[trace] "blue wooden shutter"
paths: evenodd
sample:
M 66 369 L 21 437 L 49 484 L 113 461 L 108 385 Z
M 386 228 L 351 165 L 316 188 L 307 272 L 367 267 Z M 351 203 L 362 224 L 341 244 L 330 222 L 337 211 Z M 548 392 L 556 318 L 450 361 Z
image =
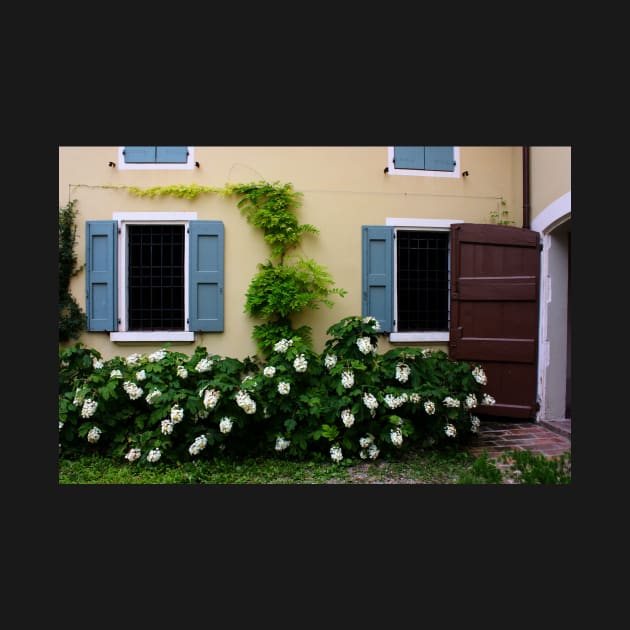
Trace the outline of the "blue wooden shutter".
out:
M 156 149 L 156 162 L 161 163 L 187 163 L 188 155 L 188 150 L 187 146 L 181 147 L 172 147 L 158 146 Z
M 363 253 L 362 268 L 362 316 L 375 316 L 380 324 L 380 330 L 384 332 L 391 332 L 393 328 L 393 299 L 394 283 L 393 270 L 394 236 L 393 227 L 381 226 L 362 226 L 362 249 Z
M 124 153 L 125 163 L 155 163 L 156 159 L 156 146 L 124 146 Z
M 425 147 L 394 147 L 394 166 L 398 169 L 408 169 L 425 170 Z
M 87 330 L 92 331 L 117 331 L 117 252 L 118 230 L 117 221 L 104 221 L 87 221 L 86 226 L 86 296 Z
M 444 171 L 448 171 L 452 172 L 454 169 L 454 151 L 452 146 L 438 147 L 427 147 L 425 149 L 425 166 L 426 170 Z
M 224 273 L 224 227 L 221 221 L 191 221 L 189 225 L 189 331 L 224 331 L 224 297 L 223 293 Z

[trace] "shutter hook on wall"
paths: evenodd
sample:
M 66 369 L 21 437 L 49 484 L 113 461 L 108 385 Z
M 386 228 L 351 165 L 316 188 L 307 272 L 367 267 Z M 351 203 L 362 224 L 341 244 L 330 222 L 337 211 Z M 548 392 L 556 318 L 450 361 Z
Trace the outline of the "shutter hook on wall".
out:
M 109 162 L 108 166 L 111 167 L 116 167 L 116 165 L 113 161 L 109 161 Z

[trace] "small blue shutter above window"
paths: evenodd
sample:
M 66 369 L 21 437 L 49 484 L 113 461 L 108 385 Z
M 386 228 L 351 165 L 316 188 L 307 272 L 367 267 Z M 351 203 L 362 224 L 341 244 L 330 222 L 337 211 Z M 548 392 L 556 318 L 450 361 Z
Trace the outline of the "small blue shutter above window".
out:
M 394 147 L 394 165 L 396 169 L 408 169 L 425 170 L 425 147 Z
M 156 146 L 124 146 L 124 153 L 125 163 L 154 163 L 156 160 Z
M 87 331 L 117 331 L 117 280 L 116 275 L 118 228 L 116 221 L 87 221 L 86 226 L 86 297 Z
M 362 226 L 362 316 L 373 316 L 378 319 L 381 332 L 391 332 L 393 328 L 393 299 L 394 283 L 393 268 L 394 236 L 393 227 L 383 226 Z
M 209 331 L 218 332 L 224 330 L 224 227 L 222 221 L 191 221 L 189 225 L 189 331 Z
M 188 150 L 187 146 L 181 147 L 172 147 L 158 146 L 156 149 L 156 162 L 161 163 L 187 163 L 188 155 Z
M 450 146 L 440 147 L 427 147 L 425 149 L 425 170 L 446 171 L 452 172 L 454 169 L 454 147 Z

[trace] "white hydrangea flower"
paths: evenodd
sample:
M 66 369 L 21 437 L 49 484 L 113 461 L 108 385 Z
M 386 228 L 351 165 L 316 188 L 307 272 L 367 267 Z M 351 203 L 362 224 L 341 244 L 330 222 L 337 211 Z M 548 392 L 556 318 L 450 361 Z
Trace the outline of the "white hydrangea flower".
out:
M 354 373 L 350 370 L 344 370 L 341 375 L 341 382 L 344 388 L 349 389 L 353 387 L 355 382 Z
M 88 418 L 92 416 L 95 412 L 98 405 L 98 403 L 89 398 L 86 398 L 83 403 L 81 414 L 82 418 Z
M 333 445 L 330 449 L 330 455 L 332 460 L 336 462 L 340 462 L 343 458 L 343 455 L 341 447 L 337 445 Z
M 324 364 L 326 368 L 330 370 L 331 369 L 336 365 L 337 361 L 337 356 L 334 354 L 326 354 L 324 360 Z
M 465 407 L 466 409 L 470 409 L 475 408 L 478 404 L 476 396 L 474 393 L 467 395 L 465 401 Z
M 373 394 L 367 392 L 363 394 L 363 402 L 370 412 L 373 417 L 376 412 L 378 406 L 378 402 L 376 398 Z
M 424 406 L 425 412 L 429 415 L 433 415 L 435 412 L 435 404 L 431 401 L 425 401 Z
M 236 396 L 236 402 L 238 406 L 242 409 L 248 414 L 254 414 L 256 411 L 256 404 L 254 400 L 250 397 L 248 393 L 240 389 Z
M 366 450 L 361 450 L 359 454 L 361 459 L 367 459 L 368 455 Z
M 453 408 L 459 408 L 460 406 L 460 402 L 459 400 L 449 396 L 448 396 L 444 398 L 443 402 L 446 407 Z
M 220 421 L 219 425 L 220 431 L 221 433 L 226 434 L 230 432 L 232 428 L 233 424 L 233 422 L 231 418 L 227 417 L 223 417 Z
M 73 400 L 73 404 L 77 406 L 82 404 L 84 399 L 85 393 L 83 392 L 78 388 L 75 391 L 75 395 Z
M 480 421 L 478 417 L 476 416 L 471 416 L 471 430 L 473 433 L 477 433 L 480 425 Z
M 355 418 L 353 414 L 350 409 L 345 409 L 341 412 L 341 416 L 343 424 L 348 428 L 349 428 L 354 424 L 355 420 Z
M 162 395 L 162 393 L 159 389 L 155 388 L 146 396 L 146 403 L 151 404 Z
M 373 460 L 375 460 L 378 456 L 380 454 L 380 450 L 377 448 L 375 444 L 370 444 L 370 445 L 367 450 L 368 452 L 368 457 Z
M 204 393 L 203 403 L 205 408 L 210 410 L 215 408 L 217 404 L 221 394 L 218 390 L 213 389 L 211 390 L 205 390 Z
M 410 374 L 410 368 L 408 364 L 402 363 L 397 363 L 396 368 L 395 379 L 402 383 L 407 382 Z
M 100 360 L 95 357 L 94 356 L 92 360 L 93 368 L 96 369 L 102 369 L 104 365 L 103 361 Z
M 93 426 L 90 430 L 87 435 L 87 438 L 88 442 L 92 443 L 96 443 L 99 439 L 102 432 L 100 428 Z
M 367 449 L 373 442 L 373 436 L 369 435 L 359 439 L 359 443 L 362 448 Z
M 214 361 L 207 357 L 204 357 L 198 362 L 194 368 L 196 372 L 204 372 L 208 371 L 212 368 Z
M 131 448 L 124 457 L 130 462 L 132 462 L 140 458 L 141 454 L 141 450 L 137 448 Z
M 416 404 L 420 403 L 422 398 L 419 394 L 414 392 L 409 395 L 409 401 L 412 403 Z
M 161 457 L 161 452 L 159 448 L 155 448 L 151 450 L 150 450 L 146 458 L 148 462 L 157 462 Z
M 164 348 L 154 352 L 148 355 L 148 361 L 151 362 L 158 362 L 167 356 L 167 352 Z
M 289 347 L 293 345 L 293 341 L 292 339 L 286 340 L 288 339 L 283 338 L 274 345 L 274 351 L 281 353 L 285 353 L 288 349 Z
M 275 450 L 278 451 L 282 451 L 286 449 L 290 444 L 290 440 L 287 440 L 281 436 L 278 436 L 276 440 L 275 446 Z
M 174 426 L 173 420 L 169 419 L 165 419 L 161 421 L 161 431 L 164 435 L 168 435 L 172 434 Z
M 206 435 L 202 434 L 195 439 L 189 448 L 189 453 L 192 455 L 197 455 L 205 448 L 207 444 L 207 440 Z
M 447 423 L 445 427 L 445 432 L 448 437 L 455 437 L 457 432 L 455 427 L 452 423 Z
M 307 370 L 308 362 L 305 358 L 305 354 L 301 354 L 297 356 L 293 362 L 293 366 L 296 372 L 301 373 L 305 372 Z
M 431 349 L 423 349 L 421 353 L 423 358 L 427 358 L 431 356 L 433 354 L 433 350 Z
M 124 390 L 132 401 L 141 397 L 144 391 L 134 383 L 130 381 L 126 381 L 123 385 Z
M 493 405 L 497 402 L 496 401 L 492 396 L 486 393 L 484 393 L 482 400 L 482 404 L 487 405 Z
M 477 382 L 482 385 L 487 385 L 487 377 L 484 371 L 480 366 L 476 366 L 472 371 L 472 375 Z
M 361 352 L 366 355 L 373 351 L 374 348 L 369 337 L 359 337 L 356 342 L 356 344 Z
M 367 316 L 362 319 L 362 323 L 368 324 L 372 324 L 373 329 L 376 331 L 380 329 L 380 325 L 379 320 L 372 316 Z
M 289 394 L 291 388 L 289 383 L 282 381 L 280 382 L 279 382 L 277 386 L 277 390 L 281 395 L 285 395 Z
M 394 409 L 399 407 L 403 404 L 408 401 L 408 395 L 404 392 L 398 396 L 394 396 L 393 394 L 389 394 L 385 395 L 384 400 L 385 404 L 391 409 Z
M 132 353 L 132 354 L 128 356 L 125 360 L 126 365 L 137 365 L 140 361 L 142 357 L 142 355 L 138 353 Z
M 187 378 L 188 376 L 188 372 L 186 368 L 182 365 L 178 365 L 177 368 L 177 376 L 183 379 Z
M 179 405 L 176 404 L 171 407 L 170 413 L 170 420 L 175 424 L 179 423 L 183 419 L 184 411 Z
M 136 379 L 137 381 L 141 381 L 146 379 L 146 371 L 143 369 L 137 372 L 136 373 Z
M 402 446 L 403 441 L 403 437 L 402 430 L 398 427 L 395 428 L 390 431 L 390 437 L 393 444 L 398 447 Z
M 276 372 L 276 368 L 273 366 L 266 366 L 263 371 L 264 376 L 270 378 L 274 376 Z
M 120 369 L 115 369 L 110 372 L 110 379 L 116 378 L 120 379 L 124 377 L 123 376 L 122 373 Z
M 63 422 L 59 421 L 59 430 L 61 430 L 63 428 L 64 424 Z

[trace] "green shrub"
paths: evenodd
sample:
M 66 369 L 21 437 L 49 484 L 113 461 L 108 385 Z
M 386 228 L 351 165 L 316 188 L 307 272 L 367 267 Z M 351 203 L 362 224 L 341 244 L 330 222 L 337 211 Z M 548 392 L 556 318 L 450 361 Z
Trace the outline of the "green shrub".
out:
M 104 361 L 98 351 L 77 345 L 59 353 L 60 369 L 59 415 L 60 447 L 65 458 L 97 453 L 133 460 L 136 453 L 142 465 L 161 459 L 172 462 L 234 454 L 272 454 L 295 459 L 332 457 L 333 461 L 368 459 L 397 454 L 409 444 L 464 444 L 477 430 L 479 422 L 473 414 L 481 387 L 469 363 L 449 360 L 445 353 L 406 347 L 377 355 L 378 323 L 375 318 L 347 317 L 327 330 L 330 336 L 320 356 L 298 334 L 280 338 L 273 343 L 267 338 L 268 356 L 240 359 L 208 354 L 205 347 L 198 347 L 192 356 L 162 348 L 147 355 L 137 353 Z
M 519 484 L 569 484 L 571 480 L 571 452 L 567 452 L 557 457 L 548 458 L 544 455 L 526 450 L 511 449 L 502 454 L 498 460 L 509 466 L 508 476 Z

